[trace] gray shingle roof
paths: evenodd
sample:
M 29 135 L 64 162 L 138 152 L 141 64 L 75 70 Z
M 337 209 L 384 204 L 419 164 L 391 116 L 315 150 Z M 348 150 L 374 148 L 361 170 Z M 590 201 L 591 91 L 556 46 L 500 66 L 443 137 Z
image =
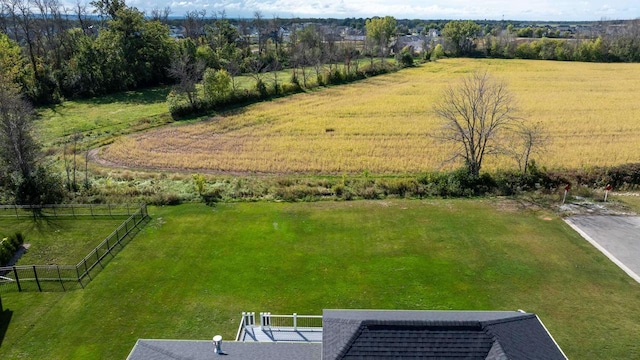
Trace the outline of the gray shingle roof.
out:
M 214 353 L 212 341 L 147 340 L 139 339 L 127 360 L 175 360 L 179 359 L 208 360 L 220 359 L 229 360 L 239 359 L 282 360 L 427 359 L 478 359 L 483 360 L 566 359 L 536 315 L 522 312 L 444 311 L 360 310 L 324 310 L 323 315 L 323 343 L 283 343 L 223 342 L 222 350 L 227 354 L 222 357 Z
M 566 359 L 535 314 L 515 312 L 442 311 L 350 310 L 324 310 L 323 315 L 323 360 L 362 359 L 449 359 L 454 358 L 503 360 L 504 359 Z
M 235 360 L 259 359 L 264 360 L 321 360 L 321 344 L 315 343 L 263 343 L 223 342 L 222 349 L 226 355 L 222 356 L 215 354 L 213 345 L 211 341 L 156 340 L 149 340 L 139 339 L 134 347 L 127 360 Z
M 565 359 L 564 355 L 549 335 L 537 316 L 534 314 L 528 314 L 518 319 L 489 322 L 483 325 L 487 332 L 493 336 L 502 346 L 509 359 Z

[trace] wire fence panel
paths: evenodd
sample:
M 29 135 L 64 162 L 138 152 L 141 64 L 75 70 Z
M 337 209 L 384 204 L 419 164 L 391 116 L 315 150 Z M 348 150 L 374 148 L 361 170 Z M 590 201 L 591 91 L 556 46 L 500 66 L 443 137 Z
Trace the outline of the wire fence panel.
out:
M 93 217 L 106 216 L 129 216 L 133 213 L 139 210 L 139 206 L 131 206 L 127 204 L 66 204 L 64 205 L 0 205 L 0 217 L 84 217 L 89 216 Z
M 56 216 L 68 216 L 70 211 L 76 214 L 80 214 L 80 208 L 85 214 L 76 216 L 86 216 L 88 211 L 90 216 L 110 216 L 123 215 L 125 211 L 131 215 L 81 261 L 76 265 L 39 265 L 0 267 L 0 293 L 12 291 L 64 291 L 84 286 L 98 272 L 140 231 L 142 227 L 149 219 L 145 203 L 136 208 L 127 205 L 115 206 L 108 205 L 100 206 L 63 206 L 54 210 L 49 206 L 41 207 L 40 210 L 57 214 Z M 9 209 L 15 212 L 24 210 L 19 207 L 1 206 L 0 213 Z

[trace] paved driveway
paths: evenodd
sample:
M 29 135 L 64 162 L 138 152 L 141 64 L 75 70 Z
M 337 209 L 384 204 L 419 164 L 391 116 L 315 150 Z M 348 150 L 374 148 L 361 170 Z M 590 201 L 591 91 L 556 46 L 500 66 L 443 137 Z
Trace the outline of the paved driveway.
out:
M 640 283 L 640 217 L 624 216 L 590 215 L 571 216 L 565 220 L 567 223 L 633 278 Z

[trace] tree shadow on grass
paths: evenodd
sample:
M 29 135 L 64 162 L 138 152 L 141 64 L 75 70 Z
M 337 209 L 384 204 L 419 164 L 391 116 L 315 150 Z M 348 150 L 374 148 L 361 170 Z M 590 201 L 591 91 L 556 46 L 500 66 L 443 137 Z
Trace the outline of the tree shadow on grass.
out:
M 161 103 L 166 101 L 167 96 L 171 90 L 171 86 L 165 86 L 153 88 L 127 91 L 88 98 L 74 100 L 78 103 L 92 105 L 110 104 L 114 103 L 137 104 L 141 105 Z M 49 106 L 48 108 L 54 113 L 58 113 L 58 107 L 64 107 L 64 103 Z
M 4 310 L 2 306 L 2 299 L 0 294 L 0 347 L 1 347 L 13 314 L 13 311 L 8 310 Z
M 161 87 L 128 91 L 112 94 L 102 96 L 80 101 L 84 103 L 95 104 L 107 104 L 117 102 L 135 104 L 151 104 L 165 102 L 166 98 L 172 88 L 166 85 L 165 87 Z

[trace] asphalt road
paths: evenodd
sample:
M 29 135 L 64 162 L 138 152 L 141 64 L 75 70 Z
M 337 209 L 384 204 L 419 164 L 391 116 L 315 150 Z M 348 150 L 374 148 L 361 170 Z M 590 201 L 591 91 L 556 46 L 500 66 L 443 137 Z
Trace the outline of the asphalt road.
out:
M 640 217 L 626 216 L 592 215 L 579 215 L 570 217 L 565 219 L 567 223 L 626 272 L 630 276 L 640 283 Z

